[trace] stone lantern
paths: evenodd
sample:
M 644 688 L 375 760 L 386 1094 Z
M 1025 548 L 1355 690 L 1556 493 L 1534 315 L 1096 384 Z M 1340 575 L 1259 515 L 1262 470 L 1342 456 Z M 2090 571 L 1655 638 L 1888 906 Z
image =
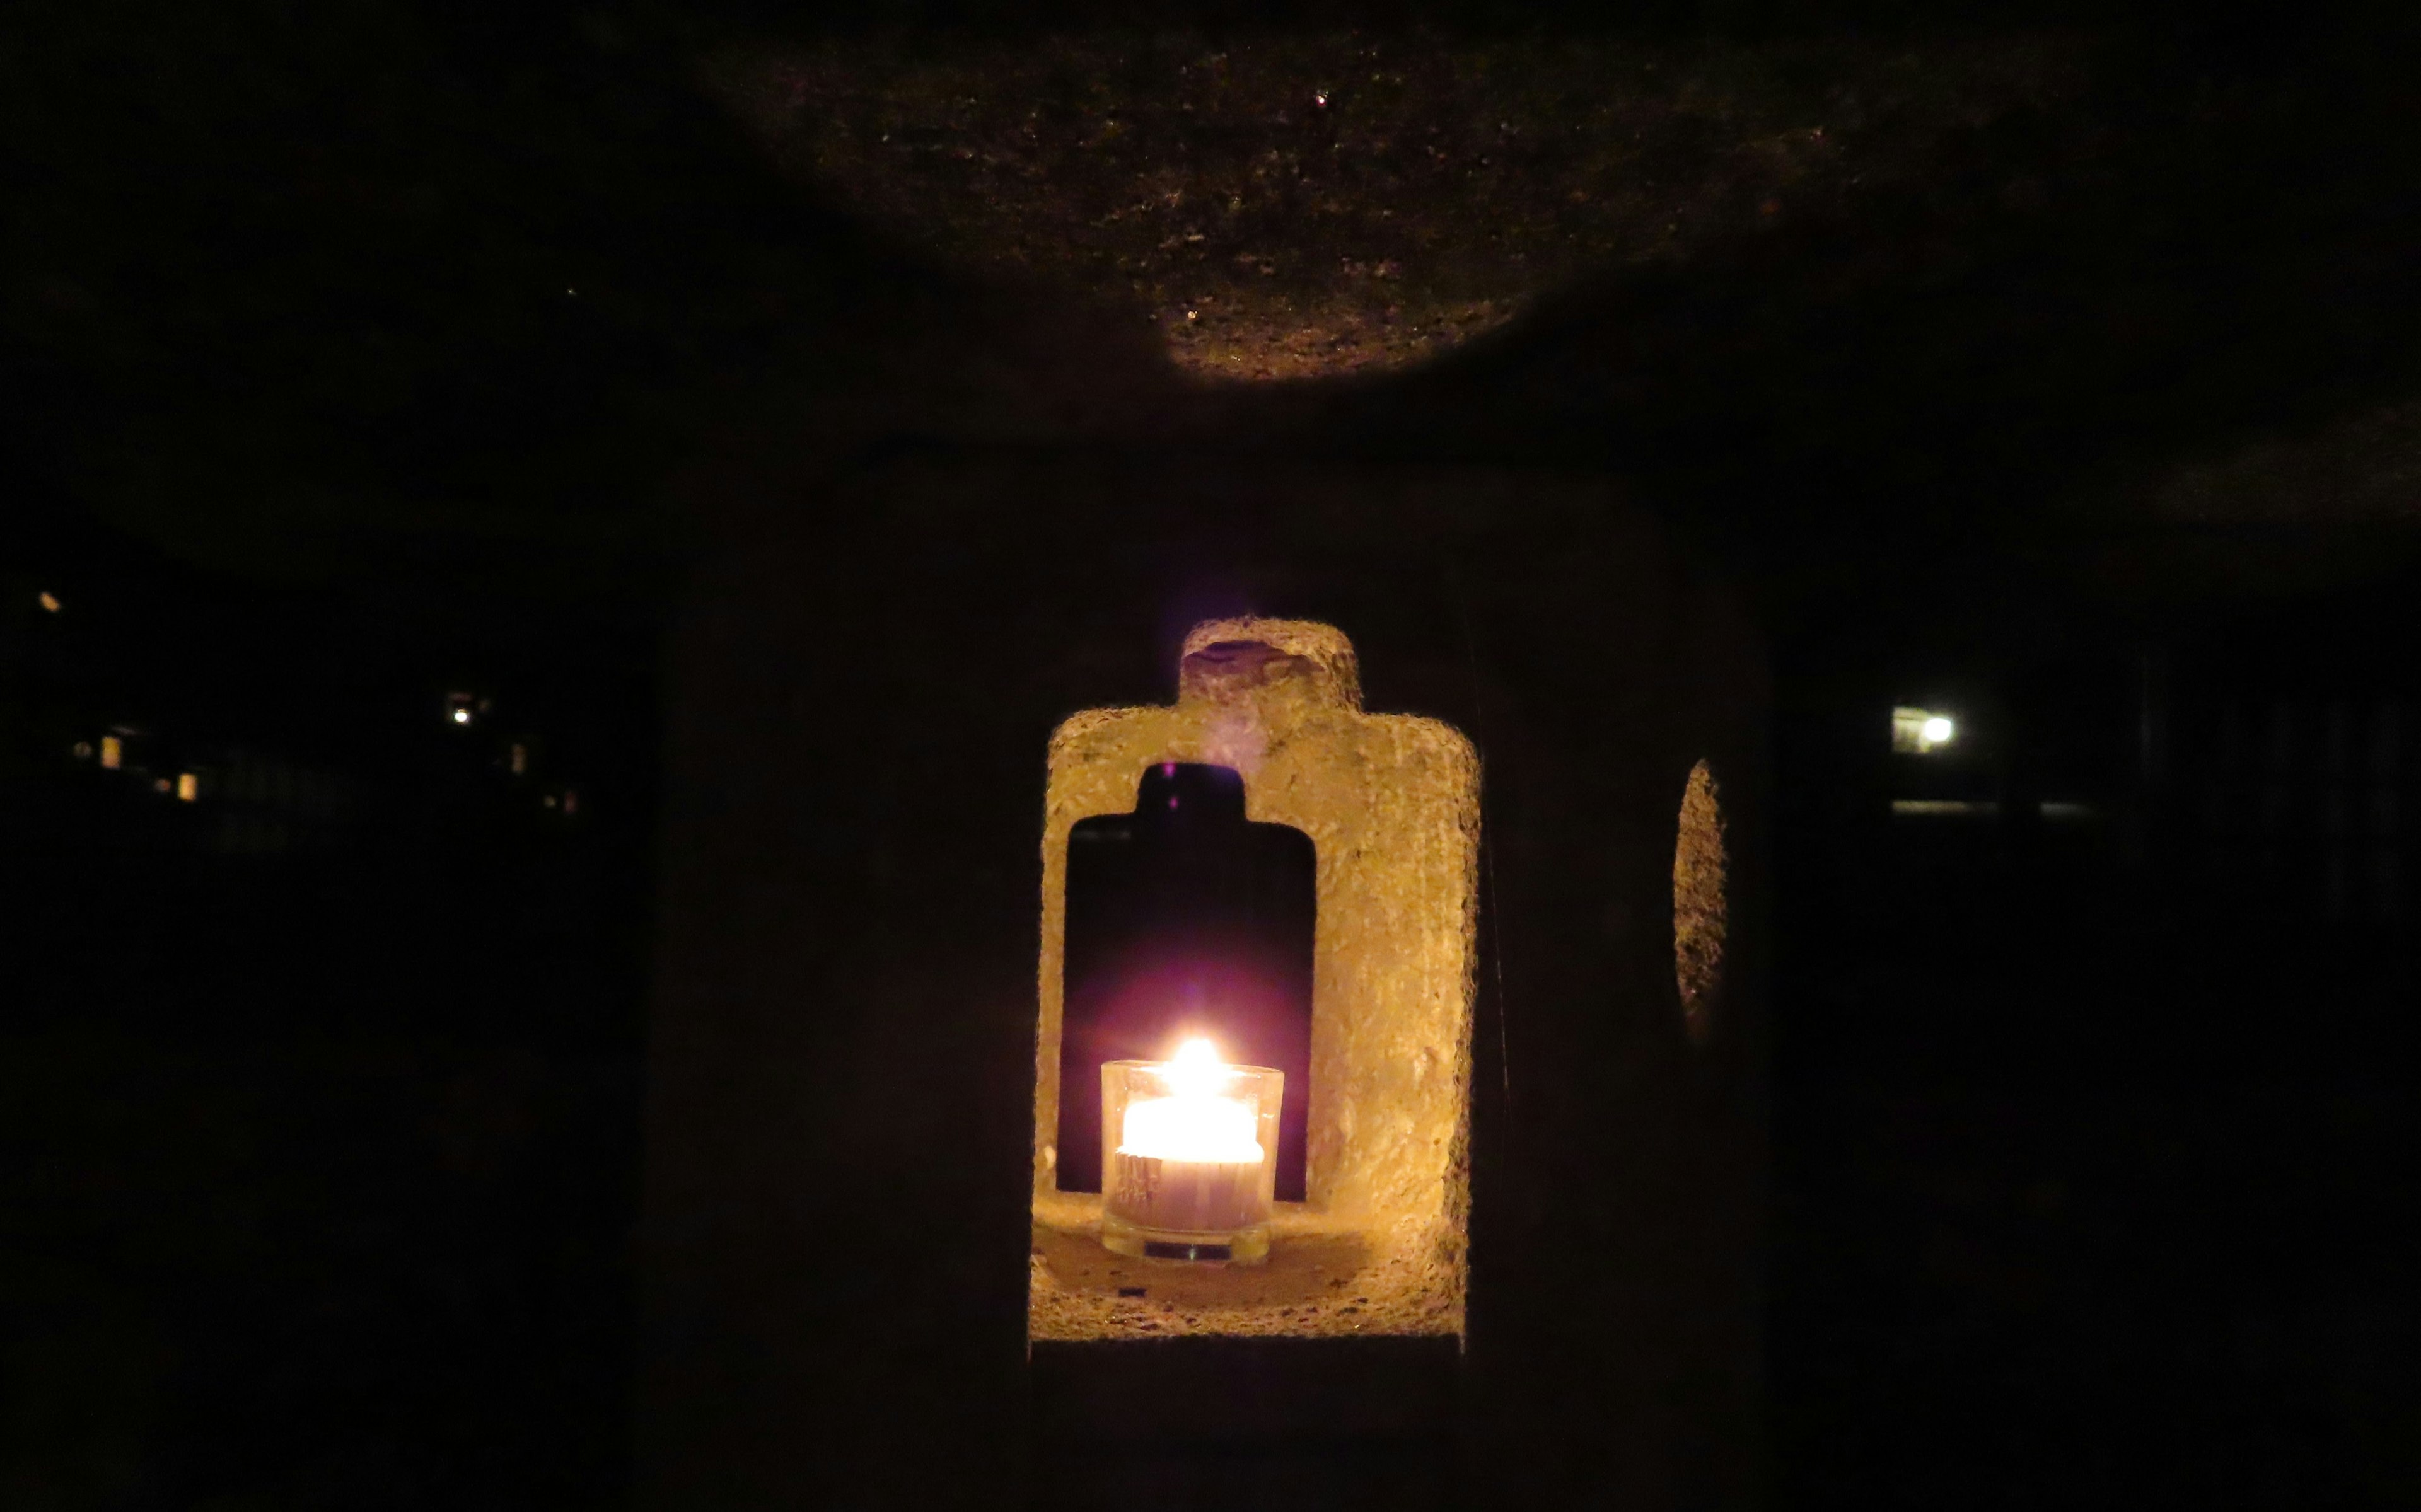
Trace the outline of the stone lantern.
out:
M 1414 470 L 1191 452 L 961 445 L 891 457 L 825 487 L 813 512 L 744 490 L 696 577 L 676 644 L 664 927 L 649 1090 L 644 1470 L 651 1504 L 920 1506 L 1032 1504 L 1480 1505 L 1743 1506 L 1755 1491 L 1763 1032 L 1757 978 L 1763 696 L 1758 646 L 1731 592 L 1642 513 L 1595 482 L 1501 469 Z M 1265 1266 L 1134 1260 L 1098 1243 L 1099 1202 L 1054 1172 L 1067 840 L 1077 822 L 1131 808 L 1146 767 L 1183 760 L 1239 772 L 1251 818 L 1300 829 L 1318 854 L 1304 1200 L 1279 1203 Z

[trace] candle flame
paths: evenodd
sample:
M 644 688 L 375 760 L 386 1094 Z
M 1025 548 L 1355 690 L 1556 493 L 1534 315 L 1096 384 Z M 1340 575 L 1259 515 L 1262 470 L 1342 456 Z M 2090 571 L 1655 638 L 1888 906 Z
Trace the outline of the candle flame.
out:
M 1213 1042 L 1206 1037 L 1197 1037 L 1183 1041 L 1167 1064 L 1165 1082 L 1174 1095 L 1183 1098 L 1204 1097 L 1217 1092 L 1229 1079 L 1229 1072 Z
M 1170 1095 L 1130 1102 L 1122 1126 L 1122 1153 L 1196 1161 L 1257 1162 L 1264 1156 L 1257 1138 L 1257 1111 L 1246 1102 L 1218 1095 L 1234 1080 L 1234 1068 L 1224 1063 L 1213 1041 L 1200 1037 L 1185 1040 L 1163 1068 L 1162 1079 Z

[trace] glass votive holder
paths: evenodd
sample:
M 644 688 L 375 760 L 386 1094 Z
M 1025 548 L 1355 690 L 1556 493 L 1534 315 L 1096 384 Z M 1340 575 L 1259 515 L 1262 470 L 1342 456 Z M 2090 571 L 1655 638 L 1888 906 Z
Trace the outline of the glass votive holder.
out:
M 1224 1065 L 1205 1042 L 1195 1041 L 1168 1062 L 1128 1060 L 1102 1064 L 1102 1243 L 1115 1253 L 1138 1257 L 1249 1265 L 1268 1256 L 1284 1072 L 1273 1068 Z

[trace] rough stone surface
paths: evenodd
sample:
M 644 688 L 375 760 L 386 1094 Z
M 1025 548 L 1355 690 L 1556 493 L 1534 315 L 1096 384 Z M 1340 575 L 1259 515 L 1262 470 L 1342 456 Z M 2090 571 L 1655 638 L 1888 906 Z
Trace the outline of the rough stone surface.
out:
M 1013 268 L 1126 306 L 1183 370 L 1217 379 L 1295 379 L 1399 367 L 1503 325 L 1538 295 L 1606 266 L 1685 260 L 1722 237 L 1764 233 L 1811 209 L 1836 207 L 1931 171 L 1976 130 L 2070 98 L 2101 60 L 2075 38 L 1736 46 L 1573 37 L 1198 36 L 1164 32 L 949 41 L 881 36 L 812 47 L 734 50 L 709 60 L 702 74 L 787 165 L 882 226 L 978 266 Z
M 1468 1173 L 1468 1114 L 1478 831 L 1478 763 L 1468 740 L 1440 720 L 1362 712 L 1357 659 L 1341 631 L 1313 622 L 1242 617 L 1197 624 L 1183 642 L 1178 703 L 1166 707 L 1086 710 L 1065 721 L 1051 741 L 1045 816 L 1035 1133 L 1036 1242 L 1028 1329 L 1034 1338 L 1122 1337 L 1141 1333 L 1460 1333 L 1463 1320 Z M 1315 841 L 1318 872 L 1306 1203 L 1281 1205 L 1268 1265 L 1228 1270 L 1117 1259 L 1098 1248 L 1099 1199 L 1058 1192 L 1052 1131 L 1057 1129 L 1068 835 L 1079 819 L 1130 810 L 1141 772 L 1160 761 L 1206 761 L 1234 767 L 1245 777 L 1248 818 L 1300 828 Z M 1173 1305 L 1140 1308 L 1117 1294 L 1148 1267 Z M 1233 660 L 1207 653 L 1236 643 L 1268 647 L 1275 655 Z
M 1706 761 L 1694 765 L 1681 801 L 1674 865 L 1674 941 L 1676 975 L 1684 1015 L 1693 1038 L 1702 1042 L 1710 1030 L 1722 986 L 1723 953 L 1726 931 L 1726 856 L 1718 787 Z

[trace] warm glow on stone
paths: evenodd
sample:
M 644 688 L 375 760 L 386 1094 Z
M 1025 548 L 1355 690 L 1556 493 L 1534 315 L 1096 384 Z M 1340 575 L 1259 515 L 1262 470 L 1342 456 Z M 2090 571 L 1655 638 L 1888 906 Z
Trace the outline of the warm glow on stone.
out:
M 1676 978 L 1686 1027 L 1693 1039 L 1703 1043 L 1710 1032 L 1721 984 L 1727 921 L 1726 876 L 1728 862 L 1717 786 L 1707 763 L 1701 760 L 1691 770 L 1680 806 L 1673 874 L 1673 915 Z
M 1434 719 L 1362 712 L 1356 655 L 1337 629 L 1305 621 L 1238 619 L 1198 624 L 1186 639 L 1176 705 L 1079 712 L 1053 736 L 1045 806 L 1030 1335 L 1038 1339 L 1148 1337 L 1179 1333 L 1242 1334 L 1459 1333 L 1463 1322 L 1468 1199 L 1468 1123 L 1479 777 L 1476 756 L 1460 733 Z M 1149 1307 L 1117 1294 L 1137 1273 L 1093 1240 L 1101 1200 L 1057 1188 L 1056 1161 L 1068 838 L 1078 819 L 1131 811 L 1140 772 L 1164 760 L 1229 765 L 1243 775 L 1249 818 L 1296 827 L 1314 840 L 1318 870 L 1311 1055 L 1308 1097 L 1308 1201 L 1277 1204 L 1268 1261 L 1256 1268 L 1151 1272 Z

